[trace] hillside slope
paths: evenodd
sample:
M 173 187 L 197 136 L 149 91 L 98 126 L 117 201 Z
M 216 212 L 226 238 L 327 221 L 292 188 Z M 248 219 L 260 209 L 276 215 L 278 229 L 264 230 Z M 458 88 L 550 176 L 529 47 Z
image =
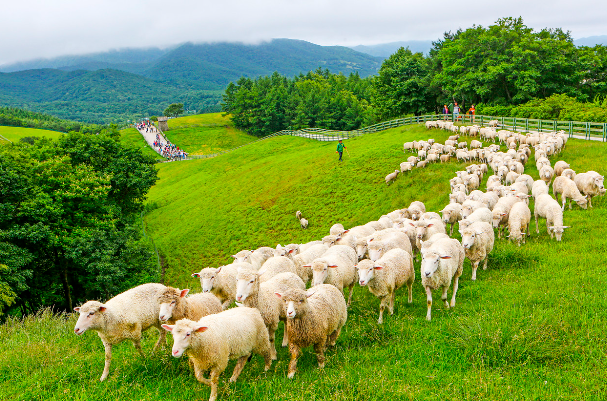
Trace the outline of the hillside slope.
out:
M 307 400 L 316 399 L 376 400 L 395 399 L 467 400 L 602 399 L 607 375 L 605 298 L 607 254 L 607 200 L 596 198 L 593 210 L 567 209 L 564 222 L 571 226 L 560 244 L 549 240 L 543 221 L 538 236 L 532 223 L 532 238 L 522 247 L 498 240 L 487 271 L 480 271 L 476 283 L 470 280 L 470 266 L 466 262 L 455 309 L 444 309 L 436 292 L 432 323 L 425 321 L 426 299 L 417 274 L 412 305 L 406 303 L 406 291 L 397 291 L 395 312 L 379 327 L 376 322 L 379 301 L 357 285 L 347 322 L 335 348 L 328 349 L 326 366 L 321 372 L 310 349 L 303 352 L 294 381 L 286 378 L 288 351 L 281 348 L 271 370 L 264 374 L 261 359 L 255 355 L 235 384 L 226 383 L 234 362 L 220 378 L 219 399 Z M 403 160 L 402 141 L 432 137 L 443 142 L 448 134 L 409 126 L 345 141 L 350 153 L 340 165 L 336 160 L 335 143 L 322 143 L 295 137 L 280 137 L 257 143 L 213 159 L 158 165 L 160 180 L 150 193 L 146 219 L 147 229 L 167 262 L 167 283 L 199 292 L 200 286 L 189 274 L 204 267 L 228 263 L 233 252 L 246 248 L 322 238 L 336 221 L 350 226 L 374 220 L 389 211 L 407 206 L 412 200 L 423 200 L 429 210 L 438 211 L 448 202 L 448 179 L 464 165 L 457 163 L 437 164 L 398 178 L 394 185 L 386 186 L 382 179 Z M 103 366 L 103 350 L 99 339 L 91 332 L 77 338 L 72 332 L 76 317 L 54 317 L 48 312 L 21 321 L 10 321 L 0 327 L 0 379 L 0 394 L 7 399 L 62 399 L 73 396 L 81 400 L 156 399 L 170 393 L 172 400 L 207 399 L 210 390 L 195 380 L 186 360 L 171 358 L 167 351 L 140 359 L 128 343 L 115 347 L 110 375 L 106 382 L 97 382 Z M 577 172 L 593 169 L 605 175 L 607 162 L 604 144 L 571 140 L 562 154 L 552 160 L 566 159 Z M 302 230 L 293 214 L 300 208 L 311 222 L 309 230 Z M 157 336 L 151 330 L 144 339 L 144 349 L 149 352 Z M 533 163 L 528 163 L 527 172 L 537 178 Z

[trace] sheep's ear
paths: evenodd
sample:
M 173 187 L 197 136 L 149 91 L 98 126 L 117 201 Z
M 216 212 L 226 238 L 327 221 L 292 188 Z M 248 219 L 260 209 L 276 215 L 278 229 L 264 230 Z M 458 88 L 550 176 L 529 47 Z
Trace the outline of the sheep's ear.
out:
M 172 331 L 174 327 L 174 325 L 162 324 L 161 327 L 168 331 Z
M 413 227 L 415 227 L 415 225 L 414 224 L 410 222 L 409 224 Z
M 328 267 L 332 268 L 336 268 L 339 266 L 337 265 L 328 265 Z
M 278 292 L 273 293 L 279 298 L 282 298 L 283 296 L 283 294 Z
M 307 268 L 311 268 L 313 266 L 309 265 L 304 265 L 303 267 Z
M 351 230 L 349 229 L 345 230 L 344 231 L 342 234 L 345 234 L 349 232 Z
M 76 307 L 75 306 L 74 311 L 79 312 L 80 311 L 80 307 Z
M 308 298 L 315 294 L 316 292 L 316 290 L 312 291 L 307 291 L 306 293 L 306 297 Z
M 200 273 L 195 273 L 191 274 L 192 277 L 196 277 L 198 278 L 200 277 Z
M 230 255 L 235 259 L 238 257 L 235 255 Z
M 103 305 L 99 307 L 99 312 L 104 312 L 107 308 L 107 307 Z
M 221 270 L 223 266 L 221 266 L 217 268 L 216 273 L 216 274 L 220 273 Z
M 440 256 L 441 259 L 450 259 L 453 257 L 449 256 Z
M 564 229 L 571 228 L 571 226 L 563 226 L 562 228 Z
M 435 224 L 431 223 L 427 225 L 427 227 L 431 227 Z
M 207 330 L 209 328 L 205 326 L 201 326 L 196 328 L 192 331 L 194 332 L 197 332 L 201 333 Z
M 294 252 L 294 249 L 291 249 L 287 252 L 290 254 Z
M 501 213 L 500 216 L 504 216 L 508 213 Z
M 375 271 L 376 270 L 380 270 L 384 268 L 383 266 L 374 266 Z
M 190 290 L 188 289 L 182 289 L 180 293 L 180 297 L 183 298 L 188 294 Z

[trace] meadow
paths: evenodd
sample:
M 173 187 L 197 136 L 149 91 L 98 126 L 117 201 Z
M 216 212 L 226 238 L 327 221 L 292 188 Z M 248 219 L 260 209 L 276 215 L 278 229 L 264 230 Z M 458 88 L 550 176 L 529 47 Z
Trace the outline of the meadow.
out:
M 60 132 L 38 129 L 7 126 L 0 126 L 0 144 L 7 142 L 1 138 L 3 137 L 15 143 L 19 142 L 21 138 L 28 137 L 45 137 L 51 139 L 58 139 L 64 133 Z
M 470 281 L 470 264 L 466 261 L 455 308 L 448 310 L 435 301 L 432 321 L 427 323 L 425 293 L 419 282 L 419 261 L 412 305 L 406 303 L 406 289 L 398 291 L 394 316 L 384 316 L 384 325 L 377 325 L 379 300 L 357 285 L 347 323 L 335 347 L 327 352 L 326 368 L 319 370 L 313 353 L 308 348 L 300 359 L 295 380 L 287 379 L 288 352 L 282 347 L 270 371 L 264 374 L 262 359 L 255 355 L 236 383 L 227 383 L 234 361 L 220 378 L 219 399 L 306 400 L 376 400 L 393 399 L 416 400 L 604 400 L 607 375 L 607 302 L 605 298 L 607 254 L 607 203 L 604 197 L 593 200 L 594 208 L 565 210 L 565 224 L 572 226 L 558 243 L 548 237 L 543 220 L 538 235 L 532 222 L 530 239 L 521 248 L 504 240 L 497 241 L 486 271 L 479 270 L 477 282 Z M 449 134 L 410 125 L 345 141 L 349 151 L 342 163 L 337 162 L 334 142 L 321 142 L 286 136 L 258 142 L 213 159 L 157 164 L 160 179 L 151 191 L 146 206 L 145 223 L 166 264 L 165 284 L 200 291 L 200 283 L 189 275 L 205 267 L 231 263 L 230 255 L 244 249 L 320 239 L 336 221 L 347 227 L 365 223 L 415 200 L 424 201 L 428 211 L 438 211 L 448 203 L 449 179 L 466 164 L 454 162 L 433 165 L 398 177 L 394 185 L 386 186 L 383 178 L 407 158 L 402 151 L 402 142 L 433 137 L 442 143 Z M 173 400 L 208 399 L 210 389 L 196 381 L 185 358 L 173 359 L 167 349 L 142 359 L 127 342 L 114 348 L 111 372 L 105 383 L 98 382 L 103 366 L 103 347 L 95 333 L 74 336 L 75 314 L 55 315 L 47 310 L 21 320 L 9 320 L 0 327 L 0 399 L 43 400 Z M 550 161 L 565 160 L 578 172 L 589 170 L 607 174 L 605 144 L 571 139 L 563 152 Z M 157 333 L 152 329 L 145 333 L 144 349 L 149 355 Z M 308 230 L 301 230 L 294 211 L 301 210 L 310 223 Z M 532 157 L 524 172 L 539 177 Z M 282 339 L 282 327 L 276 337 Z
M 247 143 L 257 140 L 257 138 L 233 127 L 229 118 L 221 113 L 210 113 L 176 118 L 168 120 L 169 130 L 165 134 L 167 139 L 181 148 L 191 155 L 200 155 L 211 154 L 234 148 Z
M 127 128 L 120 131 L 120 142 L 124 145 L 131 147 L 139 148 L 144 154 L 152 157 L 157 160 L 165 160 L 165 158 L 160 155 L 149 146 L 143 137 L 136 128 Z

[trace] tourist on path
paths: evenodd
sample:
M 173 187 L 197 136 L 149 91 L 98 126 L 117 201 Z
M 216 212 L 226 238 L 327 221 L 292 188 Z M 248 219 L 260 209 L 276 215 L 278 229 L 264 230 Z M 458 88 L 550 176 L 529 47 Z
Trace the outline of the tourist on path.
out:
M 339 161 L 343 161 L 342 158 L 343 152 L 346 147 L 343 143 L 341 139 L 340 139 L 338 144 L 337 147 L 336 153 L 340 154 L 339 155 Z

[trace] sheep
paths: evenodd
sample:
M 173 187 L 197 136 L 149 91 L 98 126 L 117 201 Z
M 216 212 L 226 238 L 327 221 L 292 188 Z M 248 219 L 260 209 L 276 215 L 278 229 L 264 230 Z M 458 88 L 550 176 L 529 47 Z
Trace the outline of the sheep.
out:
M 356 226 L 344 231 L 343 235 L 335 240 L 334 245 L 344 245 L 349 246 L 353 249 L 356 249 L 356 244 L 357 238 L 361 238 L 370 235 L 376 231 L 374 228 L 368 225 L 363 225 L 361 226 Z M 381 222 L 384 227 L 393 227 L 393 220 L 386 216 L 382 216 L 379 221 Z
M 574 180 L 576 176 L 576 172 L 574 170 L 570 169 L 565 169 L 560 175 L 568 178 L 572 180 Z
M 526 174 L 521 174 L 515 181 L 515 183 L 520 182 L 524 182 L 527 187 L 529 192 L 533 190 L 532 189 L 534 182 L 533 178 L 530 175 Z
M 540 170 L 539 169 L 540 178 L 548 184 L 549 184 L 554 176 L 554 171 L 552 167 L 548 166 L 542 166 Z
M 465 192 L 461 191 L 455 191 L 449 195 L 450 201 L 451 204 L 455 203 L 464 204 L 462 203 L 466 200 L 466 196 Z
M 305 289 L 305 284 L 300 277 L 295 274 L 289 272 L 281 273 L 264 282 L 261 282 L 259 273 L 253 270 L 244 269 L 240 269 L 237 278 L 237 285 L 236 300 L 245 306 L 258 309 L 268 330 L 272 359 L 276 359 L 275 334 L 280 320 L 286 321 L 286 317 L 280 301 L 274 295 L 275 292 L 283 292 L 291 288 Z M 283 336 L 283 346 L 287 346 L 288 338 Z
M 490 224 L 492 223 L 492 211 L 485 207 L 480 207 L 470 214 L 467 218 L 460 220 L 459 225 L 460 230 L 467 227 L 472 224 L 476 222 L 486 222 Z
M 587 171 L 589 172 L 579 174 L 575 176 L 574 181 L 580 193 L 581 193 L 587 196 L 588 202 L 589 207 L 592 207 L 591 202 L 592 197 L 602 195 L 605 193 L 604 182 L 604 177 L 598 173 L 594 171 Z
M 480 199 L 480 202 L 486 207 L 492 211 L 494 207 L 497 203 L 499 199 L 498 195 L 494 192 L 486 192 L 488 193 L 483 193 L 483 194 Z
M 515 193 L 516 194 L 521 194 L 528 195 L 529 190 L 526 183 L 524 182 L 516 182 L 510 186 L 511 191 Z
M 518 197 L 509 196 L 500 198 L 500 199 L 492 211 L 492 215 L 493 227 L 498 229 L 498 238 L 500 238 L 503 230 L 508 221 L 508 215 L 513 205 L 517 202 L 521 201 Z
M 342 291 L 346 287 L 349 289 L 348 306 L 350 305 L 353 293 L 353 287 L 356 281 L 356 272 L 355 265 L 358 260 L 356 253 L 351 247 L 336 245 L 327 250 L 321 257 L 314 260 L 311 264 L 305 267 L 311 267 L 313 273 L 312 282 L 312 286 L 316 286 L 324 283 L 332 285 Z
M 467 176 L 464 180 L 464 184 L 465 184 L 468 191 L 469 192 L 478 189 L 480 185 L 479 177 L 475 174 Z
M 265 262 L 269 258 L 274 256 L 275 249 L 268 247 L 261 247 L 254 251 L 248 250 L 244 250 L 232 256 L 235 260 L 234 263 L 250 263 L 254 268 L 258 270 Z
M 164 329 L 172 333 L 174 340 L 174 344 L 172 348 L 172 356 L 179 359 L 187 349 L 190 363 L 193 367 L 196 379 L 206 385 L 211 387 L 210 401 L 216 401 L 219 376 L 226 368 L 230 359 L 239 359 L 229 381 L 235 382 L 253 352 L 264 357 L 265 364 L 264 371 L 269 369 L 272 362 L 268 332 L 258 309 L 243 307 L 227 310 L 217 314 L 206 316 L 196 322 L 188 319 L 182 319 L 174 325 L 161 325 Z M 204 378 L 203 373 L 210 369 L 210 379 Z
M 565 169 L 570 169 L 570 165 L 564 161 L 560 160 L 562 161 L 557 161 L 554 166 L 554 175 L 556 176 L 560 176 Z
M 528 234 L 528 229 L 531 217 L 531 213 L 528 205 L 523 202 L 518 202 L 513 205 L 510 211 L 508 219 L 509 235 L 508 234 L 509 239 L 517 242 L 518 246 L 521 246 L 521 242 L 526 243 L 526 237 Z
M 202 290 L 204 293 L 211 292 L 222 302 L 222 306 L 225 311 L 235 298 L 236 286 L 236 278 L 238 267 L 253 269 L 255 268 L 249 263 L 234 263 L 232 264 L 215 268 L 208 267 L 203 269 L 197 273 L 193 273 L 191 277 L 196 277 L 200 279 Z
M 407 162 L 403 162 L 401 163 L 400 164 L 400 172 L 403 173 L 407 171 L 411 171 L 414 165 L 413 163 Z
M 196 321 L 203 317 L 214 313 L 218 313 L 223 310 L 222 305 L 218 298 L 214 295 L 210 293 L 201 293 L 193 294 L 187 297 L 185 296 L 189 293 L 189 289 L 180 290 L 172 287 L 167 287 L 157 300 L 160 306 L 159 315 L 159 321 L 173 324 L 177 321 L 185 318 Z
M 285 272 L 297 273 L 294 263 L 290 258 L 282 256 L 275 256 L 267 260 L 259 271 L 260 275 L 260 281 L 264 282 L 270 279 L 278 274 Z
M 487 270 L 488 255 L 493 249 L 495 238 L 493 229 L 490 223 L 482 221 L 478 221 L 463 229 L 459 229 L 462 239 L 461 243 L 465 251 L 465 257 L 470 260 L 472 269 L 472 275 L 471 280 L 476 280 L 476 274 L 479 264 L 484 261 L 483 266 L 483 270 Z
M 497 120 L 490 120 L 488 123 L 488 127 L 497 127 L 499 123 L 499 121 Z
M 417 168 L 424 168 L 428 165 L 428 161 L 426 160 L 422 161 L 419 161 L 416 165 Z
M 551 197 L 548 193 L 537 196 L 535 200 L 534 215 L 536 227 L 536 231 L 539 235 L 538 217 L 545 218 L 547 230 L 551 238 L 556 237 L 556 241 L 561 241 L 562 234 L 566 228 L 570 226 L 563 226 L 563 211 L 557 201 Z
M 549 192 L 549 188 L 547 184 L 542 180 L 536 180 L 538 181 L 534 181 L 532 188 L 532 195 L 535 200 L 538 196 L 542 194 L 548 194 Z
M 392 232 L 386 232 L 379 235 L 373 235 L 369 241 L 367 246 L 369 258 L 373 261 L 380 259 L 385 253 L 392 249 L 402 249 L 412 255 L 412 248 L 410 240 L 407 234 L 397 230 Z
M 482 202 L 478 201 L 466 200 L 462 205 L 462 210 L 461 212 L 462 218 L 467 218 L 473 211 L 477 209 L 485 206 Z
M 407 162 L 411 163 L 414 167 L 418 162 L 420 162 L 419 158 L 418 158 L 414 156 L 411 156 L 407 158 Z
M 470 143 L 470 148 L 473 149 L 479 149 L 483 147 L 482 143 L 480 141 L 476 140 L 472 140 Z
M 464 249 L 460 243 L 454 239 L 443 239 L 433 241 L 429 247 L 422 247 L 422 260 L 420 272 L 423 287 L 425 288 L 427 297 L 427 311 L 426 320 L 431 321 L 432 291 L 442 287 L 442 294 L 441 299 L 445 302 L 445 306 L 449 309 L 449 304 L 447 301 L 447 292 L 453 280 L 453 293 L 450 307 L 455 307 L 455 300 L 458 287 L 459 278 L 462 274 L 465 255 Z
M 446 154 L 442 154 L 444 155 L 440 155 L 440 162 L 443 163 L 449 162 L 450 158 L 450 155 Z
M 424 150 L 419 150 L 418 153 L 418 158 L 421 159 L 426 159 L 427 155 L 427 152 Z
M 332 226 L 331 226 L 329 234 L 332 235 L 340 236 L 341 235 L 344 233 L 345 229 L 343 225 L 339 223 L 337 223 Z
M 422 214 L 426 212 L 426 210 L 425 206 L 422 202 L 418 201 L 414 201 L 413 200 L 407 209 L 411 215 L 411 219 L 415 221 L 419 220 Z
M 302 228 L 305 229 L 308 227 L 308 220 L 302 217 L 302 215 L 301 211 L 298 210 L 296 213 L 296 217 L 299 221 Z
M 569 205 L 569 209 L 573 208 L 572 207 L 572 201 L 575 201 L 582 209 L 587 209 L 588 205 L 587 195 L 583 196 L 574 182 L 568 178 L 562 176 L 558 176 L 554 181 L 553 186 L 553 194 L 558 201 L 558 194 L 561 194 L 562 210 L 564 211 L 567 199 L 570 199 Z
M 495 186 L 501 185 L 501 181 L 499 177 L 497 175 L 493 175 L 489 177 L 487 181 L 486 186 L 487 191 L 491 191 Z
M 315 245 L 296 255 L 292 257 L 292 259 L 295 269 L 297 275 L 302 279 L 304 283 L 308 283 L 312 277 L 312 270 L 308 267 L 311 262 L 315 259 L 323 255 L 329 248 L 327 245 L 321 243 Z
M 451 224 L 450 235 L 453 235 L 453 228 L 456 222 L 462 219 L 461 212 L 461 205 L 457 203 L 451 203 L 441 210 L 442 216 L 442 220 L 445 225 Z
M 405 142 L 403 146 L 403 151 L 405 152 L 409 150 L 410 151 L 412 151 L 414 148 L 414 142 Z
M 88 301 L 81 306 L 73 309 L 80 314 L 74 329 L 74 334 L 81 335 L 88 330 L 96 331 L 102 342 L 105 349 L 105 365 L 100 381 L 104 381 L 109 374 L 112 352 L 112 346 L 127 339 L 131 340 L 139 353 L 144 356 L 141 346 L 142 332 L 153 326 L 161 330 L 159 319 L 160 306 L 157 301 L 166 288 L 163 284 L 147 283 L 130 289 L 112 298 L 104 303 L 96 301 Z M 162 330 L 154 348 L 155 349 L 164 341 L 166 333 Z
M 443 224 L 441 219 L 433 219 L 429 220 L 420 220 L 410 225 L 415 227 L 416 239 L 416 247 L 421 250 L 421 242 L 426 240 L 436 233 L 446 233 L 445 227 Z
M 391 184 L 389 183 L 395 180 L 400 172 L 399 170 L 395 170 L 394 172 L 389 174 L 385 177 L 385 181 L 387 185 Z
M 293 378 L 296 372 L 297 360 L 303 348 L 313 345 L 316 353 L 319 368 L 323 368 L 325 363 L 324 351 L 327 345 L 334 346 L 342 328 L 345 324 L 347 319 L 347 307 L 343 294 L 332 285 L 322 284 L 311 288 L 307 292 L 299 289 L 291 289 L 283 293 L 275 293 L 276 296 L 282 299 L 287 318 L 287 332 L 291 357 L 288 370 L 288 378 Z
M 508 172 L 505 179 L 505 183 L 506 185 L 510 185 L 516 182 L 516 180 L 521 176 L 517 172 L 511 171 L 509 172 Z
M 478 190 L 472 190 L 466 198 L 466 200 L 479 201 L 484 193 L 482 191 Z
M 380 299 L 380 306 L 378 324 L 383 324 L 383 312 L 387 306 L 391 316 L 394 311 L 395 291 L 406 283 L 408 290 L 408 303 L 412 303 L 412 295 L 413 285 L 415 278 L 415 271 L 411 254 L 399 249 L 392 249 L 375 262 L 367 259 L 360 262 L 357 266 L 359 280 L 359 284 L 368 288 L 371 293 Z

